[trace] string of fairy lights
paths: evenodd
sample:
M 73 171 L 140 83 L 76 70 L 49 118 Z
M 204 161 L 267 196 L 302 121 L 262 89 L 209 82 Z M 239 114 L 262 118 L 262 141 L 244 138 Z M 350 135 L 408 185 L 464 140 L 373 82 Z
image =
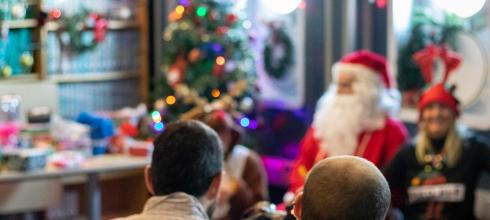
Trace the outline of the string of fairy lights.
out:
M 246 128 L 254 129 L 258 127 L 258 122 L 254 119 L 255 67 L 249 43 L 249 30 L 252 25 L 250 21 L 245 19 L 243 13 L 234 10 L 232 1 L 202 0 L 179 0 L 177 5 L 168 15 L 169 23 L 163 34 L 164 46 L 162 74 L 156 82 L 154 110 L 151 114 L 152 126 L 155 131 L 162 131 L 165 127 L 165 122 L 181 119 L 191 118 L 195 115 L 217 109 L 225 110 L 231 113 L 240 125 Z

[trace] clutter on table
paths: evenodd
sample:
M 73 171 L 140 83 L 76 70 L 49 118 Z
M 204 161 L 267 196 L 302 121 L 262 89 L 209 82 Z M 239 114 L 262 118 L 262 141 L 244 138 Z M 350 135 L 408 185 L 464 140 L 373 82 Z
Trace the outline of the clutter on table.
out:
M 141 104 L 135 108 L 126 107 L 115 111 L 83 112 L 74 120 L 63 118 L 55 113 L 52 109 L 42 106 L 35 107 L 25 111 L 27 123 L 22 123 L 20 119 L 21 113 L 21 98 L 16 95 L 0 95 L 0 171 L 8 170 L 13 171 L 28 172 L 45 169 L 46 167 L 58 169 L 76 169 L 82 166 L 86 158 L 106 154 L 123 154 L 141 157 L 150 157 L 153 151 L 152 139 L 156 134 L 152 128 L 151 117 L 148 113 L 145 105 Z

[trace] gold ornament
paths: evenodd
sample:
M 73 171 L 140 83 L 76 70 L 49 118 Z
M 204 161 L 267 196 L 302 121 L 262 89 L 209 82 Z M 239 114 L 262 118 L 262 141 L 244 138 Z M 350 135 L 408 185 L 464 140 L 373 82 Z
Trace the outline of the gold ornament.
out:
M 11 67 L 9 65 L 5 65 L 1 70 L 2 76 L 6 78 L 11 76 L 13 71 Z
M 23 67 L 27 68 L 31 68 L 33 66 L 34 60 L 34 59 L 30 53 L 26 52 L 22 54 L 20 58 L 20 62 Z
M 221 94 L 221 91 L 218 89 L 213 89 L 211 92 L 211 96 L 214 98 L 218 98 Z
M 175 96 L 169 95 L 171 96 L 167 96 L 166 98 L 166 102 L 168 105 L 172 105 L 176 103 L 176 99 Z

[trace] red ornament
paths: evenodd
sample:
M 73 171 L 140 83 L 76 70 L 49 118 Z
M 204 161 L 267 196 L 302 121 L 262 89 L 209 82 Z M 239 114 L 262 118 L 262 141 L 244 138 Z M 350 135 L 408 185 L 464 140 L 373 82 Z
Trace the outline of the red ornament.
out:
M 439 57 L 443 60 L 445 68 L 444 77 L 441 83 L 445 83 L 452 72 L 454 70 L 461 64 L 461 60 L 460 56 L 456 53 L 450 50 L 445 46 L 441 47 L 431 44 L 426 47 L 426 48 L 421 50 L 417 52 L 413 55 L 413 59 L 416 64 L 420 66 L 424 79 L 425 83 L 429 84 L 432 83 L 433 77 L 432 73 L 434 60 Z
M 213 67 L 212 72 L 215 77 L 222 77 L 224 72 L 224 65 L 219 65 L 215 64 Z
M 89 16 L 89 18 L 94 20 L 95 21 L 94 30 L 94 41 L 99 42 L 100 42 L 104 41 L 108 25 L 108 21 L 101 15 L 97 13 L 91 13 Z
M 447 47 L 443 47 L 441 51 L 441 58 L 442 58 L 445 65 L 445 71 L 444 75 L 443 82 L 446 82 L 449 76 L 453 71 L 454 70 L 458 68 L 461 63 L 461 57 L 456 53 L 447 49 Z
M 228 14 L 226 17 L 226 22 L 228 26 L 229 24 L 229 26 L 234 24 L 237 21 L 238 17 L 234 14 Z
M 57 20 L 61 18 L 62 14 L 61 10 L 59 9 L 52 9 L 49 13 L 49 19 L 53 20 Z
M 218 36 L 222 36 L 223 35 L 227 32 L 228 32 L 228 28 L 223 26 L 221 26 L 216 29 L 216 33 Z

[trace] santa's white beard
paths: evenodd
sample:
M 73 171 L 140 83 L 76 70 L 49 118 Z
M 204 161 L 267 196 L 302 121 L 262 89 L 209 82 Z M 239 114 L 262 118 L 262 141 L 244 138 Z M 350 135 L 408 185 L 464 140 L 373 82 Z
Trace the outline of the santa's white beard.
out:
M 332 156 L 341 155 L 352 155 L 354 152 L 358 144 L 358 136 L 362 130 L 362 107 L 357 96 L 347 96 L 337 95 L 330 97 L 326 97 L 327 100 L 322 105 L 315 113 L 313 124 L 315 138 L 319 140 L 322 149 Z
M 321 149 L 331 156 L 342 155 L 353 155 L 358 145 L 358 139 L 360 134 L 365 131 L 371 131 L 376 130 L 384 126 L 385 115 L 384 111 L 379 108 L 379 102 L 378 95 L 375 91 L 366 89 L 361 92 L 348 95 L 338 95 L 334 86 L 329 91 L 319 102 L 319 107 L 315 113 L 313 122 L 314 136 L 319 141 Z

